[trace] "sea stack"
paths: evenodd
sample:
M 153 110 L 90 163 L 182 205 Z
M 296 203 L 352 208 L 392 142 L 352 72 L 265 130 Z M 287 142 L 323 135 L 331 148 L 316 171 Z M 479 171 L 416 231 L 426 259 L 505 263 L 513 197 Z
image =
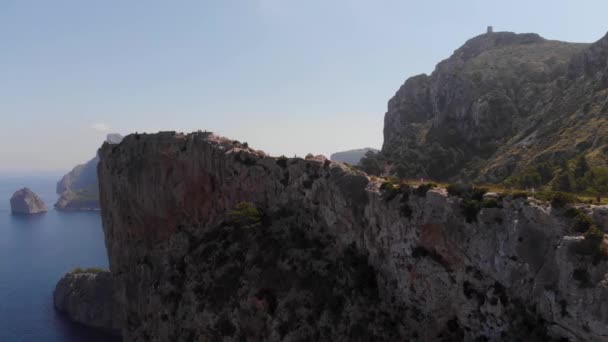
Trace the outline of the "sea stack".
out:
M 112 277 L 111 273 L 97 268 L 81 269 L 79 268 L 64 275 L 57 284 L 53 294 L 53 301 L 55 309 L 66 316 L 73 321 L 89 327 L 101 330 L 115 335 L 119 335 L 118 321 L 114 313 L 114 307 Z
M 28 188 L 22 188 L 14 193 L 10 200 L 11 206 L 11 210 L 13 214 L 22 214 L 26 215 L 43 213 L 48 211 L 48 208 L 39 196 Z

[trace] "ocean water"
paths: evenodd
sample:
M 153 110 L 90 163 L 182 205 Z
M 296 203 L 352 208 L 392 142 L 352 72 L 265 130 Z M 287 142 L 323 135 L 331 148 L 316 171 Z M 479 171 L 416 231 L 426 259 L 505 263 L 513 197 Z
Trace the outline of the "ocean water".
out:
M 76 267 L 88 267 L 97 266 L 107 268 L 108 262 L 103 235 L 100 216 L 98 212 L 82 212 L 64 213 L 53 210 L 52 205 L 56 201 L 55 184 L 61 175 L 42 175 L 38 176 L 0 176 L 0 342 L 53 342 L 76 341 L 91 342 L 116 340 L 69 321 L 54 310 L 52 300 L 52 293 L 56 283 L 63 274 Z M 9 200 L 13 192 L 24 186 L 29 187 L 41 197 L 50 209 L 49 213 L 33 216 L 11 216 Z

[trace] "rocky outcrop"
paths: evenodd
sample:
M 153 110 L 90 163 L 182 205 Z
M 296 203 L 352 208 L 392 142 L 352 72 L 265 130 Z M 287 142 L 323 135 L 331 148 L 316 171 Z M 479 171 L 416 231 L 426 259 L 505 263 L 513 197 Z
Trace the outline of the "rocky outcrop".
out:
M 21 215 L 37 214 L 47 212 L 48 210 L 45 204 L 40 197 L 28 188 L 22 188 L 14 193 L 10 199 L 11 211 L 14 214 L 23 214 Z
M 388 183 L 321 156 L 302 159 L 273 158 L 240 143 L 209 134 L 197 133 L 186 135 L 169 132 L 150 135 L 130 135 L 119 145 L 104 144 L 100 151 L 99 175 L 103 226 L 123 335 L 129 341 L 251 340 L 268 341 L 308 340 L 325 341 L 393 341 L 397 340 L 494 341 L 605 341 L 608 334 L 608 312 L 603 302 L 608 298 L 606 246 L 602 233 L 584 236 L 574 231 L 571 211 L 523 196 L 487 195 L 482 205 L 435 188 Z
M 54 206 L 57 210 L 72 211 L 82 211 L 99 210 L 99 196 L 97 172 L 97 166 L 99 159 L 97 156 L 86 163 L 77 166 L 63 177 L 57 184 L 56 191 L 60 196 Z M 111 144 L 118 144 L 122 140 L 122 136 L 116 133 L 112 133 L 107 135 L 106 141 Z
M 339 161 L 347 163 L 353 165 L 358 165 L 363 157 L 369 152 L 377 154 L 378 150 L 371 148 L 367 147 L 367 148 L 358 149 L 339 152 L 334 153 L 330 155 L 330 160 L 335 161 Z
M 97 165 L 99 161 L 99 157 L 96 157 L 83 164 L 78 165 L 65 175 L 62 178 L 57 184 L 56 189 L 57 194 L 61 194 L 66 191 L 72 191 L 76 189 L 82 189 L 97 184 Z
M 116 319 L 113 295 L 113 287 L 111 274 L 107 271 L 92 270 L 79 270 L 65 274 L 57 284 L 53 294 L 53 300 L 55 309 L 59 312 L 65 315 L 73 321 L 90 327 L 118 335 L 119 331 L 118 320 Z
M 385 120 L 382 156 L 391 167 L 388 173 L 396 173 L 403 177 L 430 177 L 436 179 L 459 179 L 498 182 L 541 163 L 572 159 L 581 154 L 587 155 L 597 165 L 606 165 L 608 146 L 608 127 L 606 95 L 608 84 L 608 35 L 592 45 L 547 40 L 535 34 L 518 34 L 507 32 L 497 32 L 480 35 L 468 41 L 450 57 L 438 64 L 431 75 L 420 75 L 409 78 L 389 102 Z

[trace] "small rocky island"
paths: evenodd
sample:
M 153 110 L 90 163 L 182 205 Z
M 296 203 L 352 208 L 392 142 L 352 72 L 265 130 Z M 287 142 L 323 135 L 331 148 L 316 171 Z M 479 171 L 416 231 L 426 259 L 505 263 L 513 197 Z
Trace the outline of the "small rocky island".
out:
M 10 200 L 12 214 L 26 215 L 37 214 L 47 212 L 48 208 L 42 200 L 38 195 L 28 188 L 22 188 L 14 193 Z

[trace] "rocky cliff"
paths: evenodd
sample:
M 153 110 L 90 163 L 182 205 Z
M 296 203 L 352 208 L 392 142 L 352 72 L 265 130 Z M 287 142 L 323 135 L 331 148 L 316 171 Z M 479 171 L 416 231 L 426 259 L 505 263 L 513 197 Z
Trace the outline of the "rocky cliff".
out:
M 48 210 L 45 204 L 39 196 L 28 188 L 22 188 L 14 193 L 10 199 L 11 211 L 14 214 L 23 214 L 21 215 L 37 214 L 49 211 Z
M 507 32 L 498 32 L 480 35 L 468 41 L 447 59 L 439 63 L 431 75 L 420 75 L 409 78 L 389 102 L 385 120 L 382 155 L 390 166 L 389 173 L 396 173 L 403 177 L 423 176 L 438 179 L 461 179 L 497 182 L 542 162 L 572 159 L 580 154 L 587 155 L 596 164 L 605 165 L 608 154 L 608 115 L 607 93 L 608 89 L 608 35 L 594 44 L 579 44 L 547 40 L 535 34 L 518 34 Z
M 414 187 L 386 182 L 320 156 L 303 159 L 274 158 L 236 142 L 207 133 L 179 134 L 168 132 L 151 135 L 130 135 L 119 145 L 104 144 L 100 151 L 99 176 L 103 226 L 123 335 L 127 341 L 191 341 L 198 340 L 251 341 L 393 341 L 397 340 L 430 341 L 546 341 L 555 340 L 586 341 L 605 341 L 608 336 L 608 310 L 604 304 L 608 297 L 606 246 L 603 233 L 592 226 L 584 236 L 579 226 L 591 223 L 577 219 L 582 211 L 554 199 L 553 205 L 524 196 L 487 194 L 482 198 L 425 186 Z M 605 212 L 605 208 L 595 207 L 586 210 Z M 472 209 L 471 203 L 484 203 Z
M 99 159 L 97 156 L 85 163 L 74 167 L 70 172 L 63 176 L 56 186 L 56 192 L 60 196 L 54 206 L 56 209 L 69 211 L 76 210 L 99 210 L 99 196 L 97 170 Z M 113 144 L 121 143 L 122 135 L 115 133 L 107 134 L 106 142 Z
M 97 169 L 98 157 L 96 157 L 86 163 L 77 166 L 63 177 L 57 184 L 57 192 L 60 196 L 54 206 L 59 210 L 99 210 Z
M 68 273 L 62 277 L 57 284 L 53 294 L 53 301 L 55 309 L 68 317 L 73 321 L 87 326 L 105 331 L 111 334 L 119 334 L 119 322 L 115 313 L 112 278 L 110 272 L 93 269 L 94 270 L 79 270 Z

